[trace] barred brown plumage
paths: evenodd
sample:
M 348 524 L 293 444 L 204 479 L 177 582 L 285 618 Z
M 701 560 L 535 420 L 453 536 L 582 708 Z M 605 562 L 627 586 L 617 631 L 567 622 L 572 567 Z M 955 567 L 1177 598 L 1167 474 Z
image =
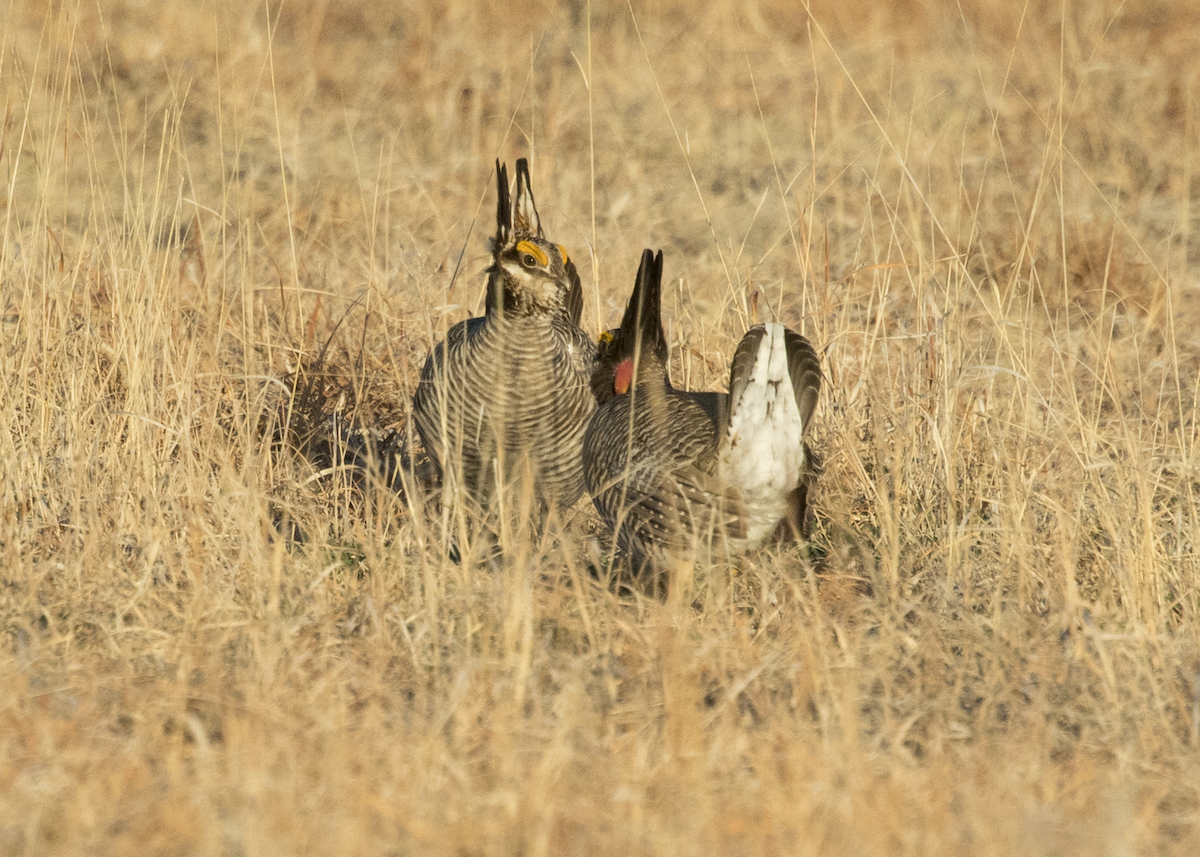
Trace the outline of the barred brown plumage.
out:
M 485 315 L 456 324 L 430 354 L 422 370 L 413 405 L 414 420 L 425 447 L 441 472 L 446 490 L 460 488 L 486 512 L 495 488 L 497 465 L 506 479 L 528 468 L 536 495 L 547 505 L 567 507 L 583 492 L 581 453 L 582 436 L 596 403 L 588 385 L 596 347 L 578 325 L 583 302 L 580 278 L 565 249 L 545 238 L 534 201 L 526 159 L 516 162 L 516 192 L 510 197 L 506 168 L 497 162 L 497 232 L 492 242 Z
M 733 358 L 730 395 L 674 390 L 667 374 L 668 350 L 660 319 L 662 256 L 646 250 L 619 330 L 602 340 L 591 385 L 599 403 L 583 440 L 584 477 L 597 509 L 638 571 L 655 566 L 665 555 L 692 560 L 717 548 L 734 554 L 761 544 L 797 503 L 803 506 L 812 476 L 811 454 L 803 440 L 821 388 L 819 359 L 807 340 L 778 324 L 757 326 L 745 335 Z

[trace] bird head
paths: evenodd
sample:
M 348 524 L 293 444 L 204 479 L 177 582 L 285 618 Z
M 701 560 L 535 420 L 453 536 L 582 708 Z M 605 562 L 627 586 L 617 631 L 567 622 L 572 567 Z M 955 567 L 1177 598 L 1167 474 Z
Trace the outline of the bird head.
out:
M 590 384 L 600 405 L 616 396 L 627 394 L 639 384 L 655 381 L 666 383 L 668 348 L 661 322 L 661 296 L 662 252 L 655 254 L 647 249 L 643 253 L 633 291 L 618 329 L 601 334 L 596 365 Z
M 524 315 L 566 313 L 576 323 L 581 309 L 582 293 L 579 275 L 565 248 L 545 239 L 531 187 L 528 163 L 523 157 L 516 162 L 516 191 L 510 195 L 507 169 L 497 161 L 497 233 L 490 243 L 494 262 L 488 270 L 489 278 L 486 311 L 490 315 L 497 311 L 512 315 Z

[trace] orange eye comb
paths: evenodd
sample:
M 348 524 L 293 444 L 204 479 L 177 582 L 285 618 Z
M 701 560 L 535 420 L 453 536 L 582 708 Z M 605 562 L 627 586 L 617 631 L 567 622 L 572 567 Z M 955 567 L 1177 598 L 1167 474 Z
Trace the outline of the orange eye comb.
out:
M 543 249 L 530 241 L 522 240 L 516 246 L 517 253 L 528 254 L 534 257 L 540 266 L 545 267 L 549 264 L 549 258 Z

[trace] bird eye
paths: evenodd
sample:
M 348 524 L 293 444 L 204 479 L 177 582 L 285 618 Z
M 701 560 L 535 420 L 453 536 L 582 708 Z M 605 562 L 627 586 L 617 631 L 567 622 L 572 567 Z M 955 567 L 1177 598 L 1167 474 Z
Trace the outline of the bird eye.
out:
M 526 268 L 545 267 L 549 266 L 549 259 L 545 251 L 532 241 L 524 240 L 517 243 L 515 250 L 520 264 Z

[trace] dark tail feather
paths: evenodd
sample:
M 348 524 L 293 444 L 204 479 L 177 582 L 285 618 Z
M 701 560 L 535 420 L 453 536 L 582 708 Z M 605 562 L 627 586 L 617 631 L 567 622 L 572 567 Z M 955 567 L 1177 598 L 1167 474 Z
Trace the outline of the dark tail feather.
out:
M 762 339 L 766 332 L 765 326 L 760 324 L 753 327 L 743 336 L 736 349 L 731 363 L 729 405 L 731 409 L 739 404 L 745 389 L 752 377 Z M 724 437 L 728 416 L 725 424 L 721 426 L 722 432 L 721 437 Z
M 796 402 L 800 415 L 805 434 L 808 434 L 813 414 L 817 403 L 822 382 L 822 373 L 820 360 L 815 350 L 807 339 L 789 329 L 785 329 L 785 344 L 787 352 L 789 373 L 792 382 Z

